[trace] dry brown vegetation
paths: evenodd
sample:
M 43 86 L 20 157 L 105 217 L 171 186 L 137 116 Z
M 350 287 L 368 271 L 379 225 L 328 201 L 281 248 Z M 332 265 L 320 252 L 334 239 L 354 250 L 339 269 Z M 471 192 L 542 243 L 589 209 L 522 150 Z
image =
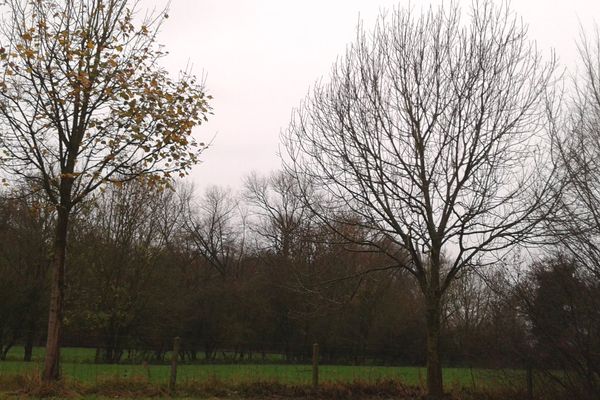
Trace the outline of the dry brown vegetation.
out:
M 322 383 L 317 391 L 306 385 L 296 385 L 284 384 L 274 381 L 261 381 L 230 384 L 215 378 L 203 381 L 186 382 L 178 386 L 176 392 L 170 392 L 166 385 L 150 383 L 145 377 L 124 378 L 106 378 L 94 383 L 84 384 L 73 381 L 63 380 L 53 383 L 43 383 L 38 374 L 27 374 L 12 377 L 0 377 L 0 399 L 64 398 L 69 399 L 92 398 L 190 398 L 223 399 L 325 399 L 329 400 L 354 399 L 424 399 L 426 393 L 423 387 L 405 385 L 396 380 L 383 380 L 375 382 L 354 381 L 349 383 L 335 382 Z M 474 400 L 527 399 L 526 392 L 507 387 L 474 391 L 457 388 L 451 389 L 446 398 L 450 400 Z

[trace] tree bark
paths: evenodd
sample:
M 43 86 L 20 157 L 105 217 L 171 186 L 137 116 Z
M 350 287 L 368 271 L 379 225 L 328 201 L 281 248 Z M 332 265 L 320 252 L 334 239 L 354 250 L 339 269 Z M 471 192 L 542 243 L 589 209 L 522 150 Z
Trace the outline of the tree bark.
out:
M 46 382 L 57 380 L 60 378 L 59 358 L 60 358 L 60 344 L 62 331 L 63 315 L 66 249 L 68 228 L 69 210 L 63 206 L 58 206 L 58 213 L 54 244 L 53 248 L 54 252 L 51 266 L 52 270 L 51 293 L 48 322 L 48 328 L 45 361 L 43 379 Z
M 443 398 L 443 386 L 442 369 L 439 355 L 440 353 L 439 348 L 441 321 L 441 301 L 438 295 L 433 294 L 428 296 L 427 301 L 427 365 L 427 380 L 428 400 L 439 400 Z
M 24 361 L 26 362 L 30 362 L 32 361 L 32 357 L 34 341 L 34 337 L 35 335 L 33 330 L 29 330 L 27 333 L 25 340 L 24 351 Z
M 36 269 L 35 278 L 35 283 L 29 294 L 29 298 L 30 306 L 28 312 L 26 327 L 26 331 L 24 343 L 24 362 L 31 362 L 33 352 L 34 342 L 38 333 L 38 325 L 40 317 L 40 295 L 43 291 L 42 284 L 45 274 L 42 270 L 42 266 L 38 265 Z

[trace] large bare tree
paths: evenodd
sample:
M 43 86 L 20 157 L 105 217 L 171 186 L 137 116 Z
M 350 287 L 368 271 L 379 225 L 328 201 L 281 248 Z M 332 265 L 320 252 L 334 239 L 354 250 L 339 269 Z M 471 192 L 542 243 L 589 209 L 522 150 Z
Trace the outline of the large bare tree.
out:
M 553 105 L 551 100 L 555 66 L 553 56 L 546 61 L 533 42 L 527 40 L 527 27 L 504 5 L 496 7 L 489 1 L 480 1 L 467 11 L 454 4 L 418 14 L 406 9 L 397 9 L 380 17 L 373 31 L 368 32 L 360 25 L 356 40 L 335 64 L 328 79 L 318 82 L 294 114 L 290 126 L 283 135 L 286 170 L 301 180 L 308 180 L 327 200 L 313 205 L 313 210 L 334 228 L 341 223 L 334 217 L 337 210 L 349 210 L 360 218 L 355 222 L 376 233 L 376 239 L 369 244 L 394 243 L 381 248 L 417 279 L 426 302 L 428 389 L 430 398 L 437 399 L 444 395 L 439 350 L 441 307 L 444 294 L 462 270 L 487 264 L 492 256 L 535 234 L 540 221 L 556 201 L 548 189 L 554 176 L 547 150 L 546 110 Z
M 560 153 L 562 180 L 567 183 L 557 189 L 561 192 L 562 205 L 560 218 L 553 220 L 550 228 L 554 229 L 561 244 L 573 258 L 590 273 L 594 275 L 596 279 L 600 279 L 600 33 L 597 26 L 593 36 L 582 32 L 578 44 L 580 59 L 578 73 L 574 75 L 574 87 L 572 100 L 566 107 L 566 111 L 560 125 L 560 134 L 556 136 L 556 148 Z
M 161 13 L 141 19 L 136 13 L 137 1 L 121 0 L 7 0 L 1 8 L 3 18 L 0 31 L 0 164 L 9 180 L 28 181 L 42 191 L 57 210 L 56 227 L 51 263 L 53 272 L 44 373 L 44 380 L 57 379 L 63 307 L 67 237 L 70 216 L 77 205 L 104 184 L 117 184 L 142 178 L 150 184 L 166 184 L 173 174 L 185 175 L 197 161 L 202 146 L 191 137 L 192 128 L 205 119 L 209 111 L 202 83 L 185 73 L 175 80 L 157 63 L 165 53 L 156 42 L 157 29 L 167 14 Z
M 534 275 L 536 287 L 535 296 L 528 304 L 530 316 L 535 325 L 539 325 L 537 330 L 538 342 L 552 349 L 548 354 L 551 363 L 559 360 L 565 371 L 557 381 L 571 393 L 576 393 L 578 398 L 596 398 L 600 388 L 600 357 L 598 335 L 600 328 L 600 316 L 598 309 L 600 290 L 600 32 L 597 25 L 593 32 L 582 31 L 577 43 L 580 58 L 577 70 L 573 75 L 572 96 L 568 98 L 562 118 L 557 118 L 558 131 L 555 149 L 560 156 L 561 185 L 555 189 L 561 200 L 561 210 L 549 222 L 548 227 L 555 235 L 558 252 L 556 256 L 538 264 Z M 550 378 L 556 379 L 551 371 L 547 371 Z M 554 315 L 546 312 L 554 307 Z M 541 361 L 550 365 L 546 359 Z M 560 340 L 568 336 L 569 340 Z

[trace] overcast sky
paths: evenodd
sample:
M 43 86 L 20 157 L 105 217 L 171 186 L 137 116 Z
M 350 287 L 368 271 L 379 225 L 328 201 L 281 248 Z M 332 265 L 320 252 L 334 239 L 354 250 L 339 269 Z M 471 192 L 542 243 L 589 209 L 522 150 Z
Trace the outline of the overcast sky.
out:
M 372 25 L 381 9 L 408 5 L 409 1 L 385 0 L 171 0 L 169 16 L 161 32 L 160 41 L 170 53 L 163 64 L 174 73 L 191 63 L 197 75 L 205 74 L 207 92 L 215 97 L 212 103 L 214 113 L 209 122 L 196 129 L 196 136 L 205 141 L 214 137 L 213 146 L 203 155 L 203 163 L 195 168 L 191 179 L 200 191 L 209 185 L 216 184 L 239 188 L 243 177 L 251 171 L 266 173 L 279 167 L 278 149 L 280 132 L 287 126 L 292 110 L 306 94 L 310 86 L 319 78 L 327 75 L 333 61 L 353 39 L 359 15 L 367 27 Z M 512 7 L 529 25 L 530 36 L 544 49 L 554 48 L 563 63 L 570 68 L 574 66 L 576 57 L 575 40 L 579 34 L 579 24 L 591 30 L 595 18 L 600 20 L 600 0 L 513 0 Z M 165 7 L 167 0 L 141 0 L 141 8 Z M 412 0 L 412 7 L 417 10 L 440 1 Z M 460 1 L 468 7 L 472 0 Z

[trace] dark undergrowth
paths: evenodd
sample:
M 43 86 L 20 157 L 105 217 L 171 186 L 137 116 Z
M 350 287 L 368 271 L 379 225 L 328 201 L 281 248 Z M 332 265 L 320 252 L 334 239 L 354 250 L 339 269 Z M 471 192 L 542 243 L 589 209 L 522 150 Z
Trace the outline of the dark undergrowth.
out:
M 321 384 L 317 390 L 313 390 L 310 386 L 304 385 L 282 384 L 275 381 L 262 381 L 233 384 L 214 379 L 196 382 L 186 382 L 178 385 L 175 391 L 171 392 L 166 386 L 148 382 L 146 378 L 106 378 L 94 383 L 81 383 L 74 381 L 64 380 L 50 384 L 43 384 L 38 374 L 25 374 L 23 375 L 0 377 L 0 399 L 35 399 L 39 398 L 50 399 L 90 399 L 123 398 L 128 399 L 173 398 L 226 399 L 311 399 L 333 400 L 354 399 L 388 399 L 409 400 L 426 399 L 423 387 L 409 386 L 395 380 L 383 380 L 375 382 L 356 381 L 352 382 L 326 382 Z M 447 396 L 447 400 L 527 400 L 526 394 L 521 390 L 506 388 L 489 389 L 476 391 L 457 388 L 451 388 Z

